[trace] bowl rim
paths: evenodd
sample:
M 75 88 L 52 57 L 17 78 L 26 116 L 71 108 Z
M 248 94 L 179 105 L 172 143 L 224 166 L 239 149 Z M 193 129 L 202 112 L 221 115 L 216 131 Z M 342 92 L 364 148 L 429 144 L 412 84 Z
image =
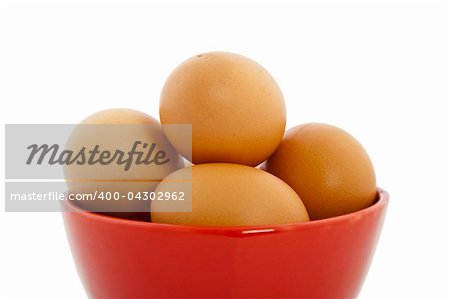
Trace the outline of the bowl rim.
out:
M 70 213 L 75 213 L 88 220 L 105 223 L 117 226 L 149 228 L 153 230 L 170 231 L 201 233 L 233 235 L 247 235 L 264 234 L 268 233 L 307 229 L 318 227 L 331 226 L 341 223 L 349 222 L 364 218 L 370 215 L 382 212 L 386 209 L 389 201 L 389 193 L 380 188 L 377 188 L 377 200 L 369 207 L 350 213 L 338 216 L 322 219 L 303 222 L 271 225 L 237 226 L 198 226 L 158 223 L 119 218 L 112 216 L 104 215 L 88 211 L 76 206 L 70 201 L 64 201 L 63 206 L 63 214 Z

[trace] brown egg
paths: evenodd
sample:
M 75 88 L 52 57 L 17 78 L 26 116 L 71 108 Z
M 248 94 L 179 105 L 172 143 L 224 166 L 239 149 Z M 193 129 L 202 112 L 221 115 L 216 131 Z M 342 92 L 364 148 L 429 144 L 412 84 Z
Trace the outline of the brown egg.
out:
M 192 124 L 192 160 L 194 164 L 214 162 L 237 163 L 252 166 L 256 166 L 269 157 L 279 144 L 284 133 L 286 119 L 285 104 L 280 88 L 270 74 L 261 66 L 252 60 L 237 54 L 222 52 L 211 52 L 192 57 L 177 67 L 171 74 L 167 80 L 162 91 L 160 102 L 160 118 L 162 124 Z M 180 134 L 173 136 L 170 132 L 166 132 L 170 141 L 181 154 L 190 159 L 191 148 L 189 144 L 183 140 Z
M 358 141 L 348 133 L 336 127 L 325 124 L 312 123 L 298 126 L 288 130 L 282 142 L 275 152 L 267 161 L 262 168 L 282 179 L 292 187 L 302 199 L 312 220 L 341 215 L 359 210 L 370 206 L 376 198 L 376 185 L 374 169 L 367 153 Z
M 78 153 L 84 146 L 85 150 L 86 163 L 90 157 L 88 152 L 98 146 L 98 152 L 110 151 L 110 157 L 104 161 L 108 160 L 119 150 L 123 152 L 122 162 L 126 160 L 135 142 L 142 142 L 135 148 L 144 154 L 140 158 L 143 162 L 150 150 L 151 145 L 156 144 L 147 162 L 151 161 L 157 152 L 164 152 L 165 156 L 160 162 L 168 161 L 159 165 L 155 163 L 137 163 L 137 155 L 133 156 L 128 169 L 126 169 L 126 163 L 118 164 L 118 158 L 109 163 L 88 163 L 64 165 L 64 173 L 69 192 L 80 194 L 96 194 L 97 199 L 92 201 L 86 200 L 76 202 L 79 206 L 91 211 L 116 212 L 132 212 L 145 211 L 149 211 L 148 202 L 134 199 L 131 195 L 136 195 L 140 192 L 146 192 L 153 191 L 161 180 L 170 173 L 184 166 L 182 158 L 173 148 L 165 136 L 162 129 L 157 120 L 142 112 L 129 109 L 111 109 L 98 112 L 88 117 L 75 127 L 67 142 L 66 149 Z M 97 153 L 92 161 L 99 160 L 101 153 Z
M 152 212 L 151 217 L 153 222 L 201 226 L 236 226 L 269 225 L 292 223 L 308 221 L 309 217 L 301 200 L 294 190 L 281 180 L 274 176 L 264 171 L 243 165 L 220 163 L 202 164 L 177 170 L 162 181 L 155 192 L 172 192 L 174 188 L 173 182 L 185 180 L 192 172 L 192 212 Z M 152 211 L 154 211 L 161 202 L 155 200 L 152 204 Z

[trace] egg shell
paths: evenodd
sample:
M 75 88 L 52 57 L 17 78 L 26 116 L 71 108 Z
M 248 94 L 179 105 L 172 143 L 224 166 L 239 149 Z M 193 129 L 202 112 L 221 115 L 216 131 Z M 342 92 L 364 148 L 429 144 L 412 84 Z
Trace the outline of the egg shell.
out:
M 283 136 L 286 122 L 286 115 L 284 99 L 281 91 L 275 80 L 261 65 L 250 59 L 237 54 L 225 52 L 211 52 L 192 57 L 177 67 L 170 75 L 166 81 L 161 94 L 160 103 L 160 118 L 162 124 L 192 124 L 192 160 L 193 164 L 217 162 L 237 163 L 252 166 L 256 166 L 269 157 L 279 144 Z M 187 158 L 191 152 L 190 145 L 183 141 L 179 135 L 173 136 L 170 132 L 166 132 L 169 139 L 179 152 Z
M 104 196 L 106 192 L 117 193 L 121 196 L 118 201 L 97 197 L 97 200 L 91 201 L 86 200 L 76 202 L 79 206 L 90 211 L 103 212 L 142 212 L 146 211 L 148 216 L 149 208 L 147 202 L 127 199 L 129 192 L 136 195 L 140 192 L 148 192 L 153 191 L 161 180 L 170 173 L 184 166 L 183 158 L 176 152 L 168 141 L 158 121 L 143 112 L 130 109 L 117 108 L 100 111 L 86 118 L 74 129 L 65 147 L 76 152 L 84 147 L 89 151 L 99 144 L 99 151 L 107 150 L 113 153 L 118 149 L 126 153 L 130 151 L 135 141 L 139 141 L 149 144 L 156 143 L 155 153 L 160 150 L 164 151 L 169 162 L 162 165 L 150 164 L 137 164 L 135 159 L 128 170 L 124 170 L 124 165 L 120 165 L 115 161 L 106 165 L 102 165 L 98 163 L 91 165 L 86 164 L 80 165 L 76 164 L 64 165 L 64 173 L 69 192 L 81 194 L 96 194 L 100 196 L 102 191 Z
M 302 222 L 309 220 L 307 212 L 301 200 L 294 190 L 281 180 L 274 176 L 259 169 L 241 165 L 222 163 L 213 163 L 209 164 L 201 164 L 178 170 L 166 177 L 154 192 L 169 192 L 173 191 L 171 182 L 186 178 L 186 173 L 192 172 L 192 212 L 151 212 L 152 222 L 199 226 L 234 226 L 271 225 Z M 155 205 L 161 204 L 155 200 L 152 204 L 152 211 Z
M 264 169 L 280 178 L 291 186 L 302 199 L 312 220 L 337 216 L 353 212 L 370 206 L 376 198 L 376 181 L 374 169 L 370 159 L 362 145 L 353 137 L 342 129 L 327 124 L 311 123 L 294 127 L 288 130 L 282 142 L 274 153 L 262 167 Z

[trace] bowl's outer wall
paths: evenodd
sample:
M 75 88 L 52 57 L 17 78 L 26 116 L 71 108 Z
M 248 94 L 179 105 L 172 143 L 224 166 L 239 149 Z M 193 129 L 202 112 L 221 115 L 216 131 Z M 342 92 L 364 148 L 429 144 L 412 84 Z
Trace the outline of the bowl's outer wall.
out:
M 356 298 L 369 267 L 383 223 L 388 201 L 388 194 L 381 191 L 381 199 L 370 208 L 329 221 L 322 221 L 289 225 L 280 230 L 276 229 L 272 232 L 247 234 L 234 230 L 229 233 L 215 233 L 211 230 L 196 229 L 192 230 L 168 226 L 130 221 L 115 221 L 111 218 L 84 212 L 64 212 L 63 216 L 70 245 L 79 274 L 89 298 L 159 298 L 172 297 L 195 298 L 241 298 L 245 297 L 262 298 Z

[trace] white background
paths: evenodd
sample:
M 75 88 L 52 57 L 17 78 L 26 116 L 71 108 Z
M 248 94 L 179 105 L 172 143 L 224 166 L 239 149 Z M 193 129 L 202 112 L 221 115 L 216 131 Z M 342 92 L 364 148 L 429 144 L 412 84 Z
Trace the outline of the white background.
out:
M 391 200 L 385 225 L 374 260 L 359 298 L 449 298 L 449 152 L 449 46 L 448 5 L 444 2 L 327 2 L 315 1 L 291 3 L 206 3 L 80 2 L 39 3 L 27 2 L 10 2 L 1 4 L 1 123 L 76 123 L 88 115 L 101 109 L 116 107 L 128 107 L 142 110 L 157 118 L 159 95 L 164 80 L 176 65 L 192 55 L 213 50 L 233 51 L 249 56 L 265 66 L 277 80 L 284 93 L 288 110 L 288 127 L 305 122 L 326 122 L 342 127 L 359 139 L 371 156 L 377 172 L 378 185 L 390 192 Z M 60 215 L 56 213 L 7 213 L 1 212 L 1 298 L 85 298 L 71 258 Z M 0 140 L 4 140 L 4 129 L 2 125 Z

